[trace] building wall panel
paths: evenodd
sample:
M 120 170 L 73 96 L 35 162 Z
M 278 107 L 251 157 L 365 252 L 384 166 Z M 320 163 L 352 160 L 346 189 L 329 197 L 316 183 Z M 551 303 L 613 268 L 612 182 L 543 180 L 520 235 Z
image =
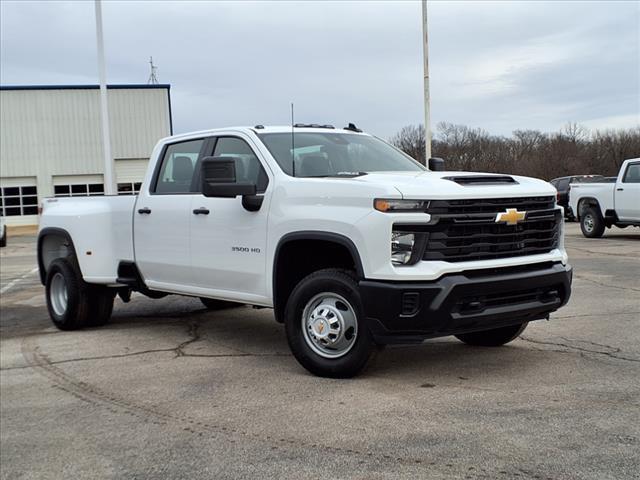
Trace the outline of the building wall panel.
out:
M 5 181 L 19 177 L 36 177 L 39 198 L 54 195 L 54 176 L 57 182 L 64 176 L 71 178 L 84 175 L 90 175 L 102 178 L 104 170 L 100 108 L 100 90 L 94 87 L 63 87 L 23 88 L 3 87 L 0 92 L 0 180 Z M 116 178 L 122 177 L 131 182 L 142 182 L 149 156 L 158 140 L 171 134 L 171 127 L 169 90 L 167 86 L 134 86 L 134 88 L 108 88 L 108 97 L 112 156 L 116 162 Z M 10 223 L 15 223 L 18 219 L 13 217 Z

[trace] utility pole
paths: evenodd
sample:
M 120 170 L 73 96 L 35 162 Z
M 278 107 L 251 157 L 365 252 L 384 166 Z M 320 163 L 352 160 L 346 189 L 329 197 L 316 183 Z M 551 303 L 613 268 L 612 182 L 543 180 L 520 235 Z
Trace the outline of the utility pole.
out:
M 103 147 L 104 157 L 104 187 L 106 195 L 114 195 L 116 191 L 114 179 L 115 179 L 114 165 L 111 150 L 110 133 L 107 94 L 105 61 L 103 35 L 101 0 L 95 0 L 96 31 L 99 75 L 100 87 L 100 103 L 102 130 Z
M 424 123 L 425 135 L 425 164 L 428 164 L 428 159 L 431 158 L 431 135 L 430 112 L 430 100 L 429 77 L 428 54 L 428 33 L 427 10 L 427 0 L 422 0 L 422 18 L 423 40 L 423 54 L 424 76 L 424 111 L 425 119 Z

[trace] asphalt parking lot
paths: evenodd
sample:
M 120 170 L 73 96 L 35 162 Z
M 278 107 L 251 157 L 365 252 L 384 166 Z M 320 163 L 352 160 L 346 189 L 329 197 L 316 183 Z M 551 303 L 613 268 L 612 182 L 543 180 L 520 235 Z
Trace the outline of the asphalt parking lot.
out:
M 533 322 L 520 338 L 504 348 L 473 348 L 449 338 L 430 341 L 420 346 L 388 348 L 379 353 L 363 375 L 353 380 L 329 380 L 310 376 L 289 354 L 282 326 L 273 321 L 272 311 L 243 307 L 217 312 L 206 311 L 197 299 L 172 296 L 156 301 L 136 295 L 128 305 L 117 299 L 112 322 L 104 328 L 62 333 L 51 326 L 35 268 L 35 240 L 33 236 L 9 237 L 9 247 L 1 249 L 0 322 L 0 476 L 5 479 L 30 478 L 354 478 L 358 479 L 423 478 L 617 479 L 640 478 L 640 230 L 608 230 L 603 239 L 583 239 L 576 224 L 569 224 L 566 242 L 574 269 L 573 295 L 570 304 L 547 321 Z

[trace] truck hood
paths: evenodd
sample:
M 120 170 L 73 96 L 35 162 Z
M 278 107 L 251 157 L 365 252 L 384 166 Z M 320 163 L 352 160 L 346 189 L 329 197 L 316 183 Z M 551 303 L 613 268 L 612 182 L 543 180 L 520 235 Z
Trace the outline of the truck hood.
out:
M 486 198 L 557 195 L 555 188 L 547 182 L 534 178 L 517 176 L 454 171 L 444 172 L 425 171 L 427 172 L 390 172 L 370 173 L 357 178 L 361 182 L 373 183 L 381 186 L 394 187 L 405 199 L 449 199 Z M 454 180 L 460 177 L 511 177 L 515 183 L 494 183 L 490 181 L 479 183 L 459 183 Z

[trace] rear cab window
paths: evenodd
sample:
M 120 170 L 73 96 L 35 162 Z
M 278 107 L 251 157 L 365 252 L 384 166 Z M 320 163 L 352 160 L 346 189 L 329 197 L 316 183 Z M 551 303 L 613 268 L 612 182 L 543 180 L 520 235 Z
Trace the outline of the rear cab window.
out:
M 638 163 L 633 163 L 629 164 L 624 175 L 623 179 L 623 183 L 640 183 L 640 162 Z

